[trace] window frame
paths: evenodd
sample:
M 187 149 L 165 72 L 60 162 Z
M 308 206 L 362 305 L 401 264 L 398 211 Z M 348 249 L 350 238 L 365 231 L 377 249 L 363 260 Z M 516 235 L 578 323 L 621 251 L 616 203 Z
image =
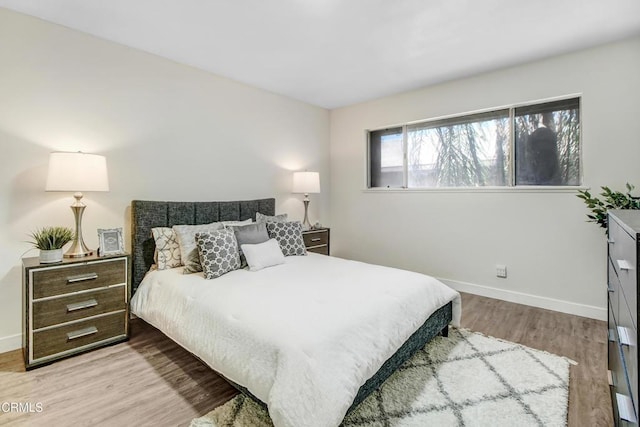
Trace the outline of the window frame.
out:
M 401 126 L 391 126 L 373 130 L 365 130 L 365 138 L 367 142 L 366 149 L 367 166 L 365 179 L 366 181 L 367 188 L 379 188 L 392 189 L 407 188 L 408 177 L 407 168 L 407 157 L 406 124 Z M 403 172 L 402 185 L 399 187 L 395 186 L 391 187 L 371 187 L 372 176 L 370 169 L 372 159 L 371 152 L 371 133 L 378 131 L 389 131 L 395 129 L 400 129 L 402 133 L 402 152 L 403 160 L 402 164 Z
M 420 120 L 391 125 L 376 127 L 364 130 L 365 136 L 365 185 L 364 192 L 457 192 L 461 193 L 470 192 L 487 192 L 491 193 L 502 192 L 551 192 L 560 193 L 569 192 L 573 193 L 578 190 L 587 188 L 584 184 L 583 145 L 583 125 L 582 114 L 583 106 L 582 93 L 574 93 L 565 95 L 505 105 L 446 115 Z M 508 183 L 503 186 L 436 187 L 408 187 L 408 141 L 407 127 L 417 124 L 437 122 L 497 111 L 506 109 L 509 111 L 509 143 L 508 158 L 509 166 Z M 579 175 L 580 185 L 516 185 L 516 168 L 514 163 L 516 146 L 515 141 L 515 113 L 518 108 L 572 99 L 578 98 L 580 131 L 578 139 L 579 155 Z M 403 135 L 403 187 L 371 187 L 371 145 L 370 136 L 371 132 L 380 131 L 394 128 L 401 128 Z

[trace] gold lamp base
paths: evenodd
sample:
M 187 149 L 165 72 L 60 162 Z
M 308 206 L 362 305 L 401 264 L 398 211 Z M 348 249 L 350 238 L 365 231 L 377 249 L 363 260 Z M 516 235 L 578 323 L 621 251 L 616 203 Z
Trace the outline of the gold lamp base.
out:
M 73 195 L 76 201 L 70 206 L 74 214 L 75 220 L 75 234 L 74 239 L 71 243 L 71 245 L 64 255 L 65 258 L 77 258 L 93 255 L 93 250 L 90 250 L 83 241 L 82 230 L 82 219 L 83 213 L 86 207 L 81 201 L 83 195 L 81 192 L 77 192 Z
M 312 227 L 308 217 L 308 208 L 310 201 L 308 194 L 305 193 L 305 197 L 303 201 L 305 209 L 304 219 L 302 225 L 302 229 L 306 231 L 306 230 L 310 230 Z

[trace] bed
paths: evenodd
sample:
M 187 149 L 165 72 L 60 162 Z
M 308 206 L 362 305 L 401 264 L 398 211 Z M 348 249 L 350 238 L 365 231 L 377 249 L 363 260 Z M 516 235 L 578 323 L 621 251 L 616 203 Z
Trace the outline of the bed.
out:
M 243 393 L 267 407 L 276 427 L 322 427 L 339 425 L 347 412 L 353 409 L 414 353 L 439 333 L 446 336 L 449 323 L 460 323 L 460 295 L 431 277 L 416 273 L 315 254 L 287 257 L 285 264 L 255 272 L 237 270 L 213 280 L 205 280 L 201 274 L 182 275 L 180 268 L 148 272 L 154 261 L 154 241 L 151 237 L 151 228 L 187 224 L 206 224 L 218 221 L 236 221 L 254 218 L 257 212 L 267 215 L 275 215 L 275 198 L 248 201 L 214 202 L 178 202 L 132 201 L 132 311 L 199 358 L 226 378 Z

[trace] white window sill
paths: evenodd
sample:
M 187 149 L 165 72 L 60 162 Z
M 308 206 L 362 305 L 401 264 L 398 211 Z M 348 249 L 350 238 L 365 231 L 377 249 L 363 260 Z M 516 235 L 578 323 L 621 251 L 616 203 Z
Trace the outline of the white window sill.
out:
M 452 187 L 430 188 L 367 188 L 362 190 L 363 193 L 576 193 L 580 190 L 588 190 L 590 187 L 580 186 L 523 186 L 501 187 L 490 187 Z

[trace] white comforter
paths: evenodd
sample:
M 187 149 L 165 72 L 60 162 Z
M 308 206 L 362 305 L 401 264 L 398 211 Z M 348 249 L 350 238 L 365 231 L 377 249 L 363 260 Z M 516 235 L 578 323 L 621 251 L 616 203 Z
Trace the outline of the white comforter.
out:
M 270 415 L 276 427 L 327 427 L 339 425 L 360 388 L 433 312 L 453 300 L 453 324 L 458 326 L 460 318 L 460 295 L 431 276 L 314 254 L 304 257 L 287 257 L 285 264 L 254 272 L 238 270 L 213 280 L 204 280 L 202 274 L 182 275 L 182 268 L 149 272 L 131 301 L 132 312 L 160 330 L 229 379 L 243 386 L 268 405 Z

